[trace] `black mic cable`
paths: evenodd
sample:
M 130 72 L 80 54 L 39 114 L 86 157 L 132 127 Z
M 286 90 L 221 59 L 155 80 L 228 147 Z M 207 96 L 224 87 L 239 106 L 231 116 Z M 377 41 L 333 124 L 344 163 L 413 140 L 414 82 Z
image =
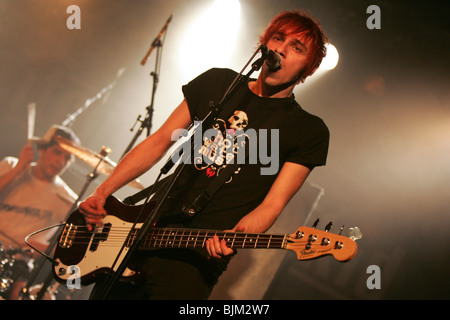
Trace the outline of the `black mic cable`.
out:
M 26 237 L 25 238 L 25 243 L 31 248 L 40 254 L 48 260 L 55 266 L 57 266 L 59 263 L 55 260 L 46 254 L 37 249 L 30 244 L 28 243 L 28 239 L 33 236 L 37 234 L 48 230 L 53 228 L 62 226 L 66 224 L 67 223 L 62 223 L 55 225 L 36 231 L 30 234 Z

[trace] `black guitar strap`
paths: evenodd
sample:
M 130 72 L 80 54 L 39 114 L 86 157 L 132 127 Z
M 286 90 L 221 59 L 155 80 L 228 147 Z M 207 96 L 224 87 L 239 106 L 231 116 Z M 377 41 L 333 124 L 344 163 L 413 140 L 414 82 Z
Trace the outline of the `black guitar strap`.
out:
M 241 165 L 237 163 L 227 165 L 213 181 L 204 189 L 195 198 L 192 203 L 186 204 L 183 205 L 182 210 L 183 214 L 188 217 L 192 217 L 203 209 L 206 204 L 212 199 L 215 194 L 219 189 L 233 174 Z
M 134 205 L 138 203 L 138 202 L 147 198 L 152 190 L 157 190 L 161 188 L 172 176 L 173 175 L 169 175 L 144 189 L 136 193 L 135 194 L 124 199 L 123 202 L 128 205 Z
M 192 203 L 182 205 L 182 213 L 188 217 L 193 217 L 197 213 L 211 200 L 214 195 L 219 189 L 232 175 L 239 168 L 240 164 L 234 163 L 226 166 L 214 180 L 193 199 Z M 134 205 L 143 200 L 147 198 L 152 190 L 159 190 L 172 176 L 171 174 L 155 183 L 131 196 L 124 199 L 123 202 L 128 205 Z M 248 154 L 246 158 L 248 158 Z

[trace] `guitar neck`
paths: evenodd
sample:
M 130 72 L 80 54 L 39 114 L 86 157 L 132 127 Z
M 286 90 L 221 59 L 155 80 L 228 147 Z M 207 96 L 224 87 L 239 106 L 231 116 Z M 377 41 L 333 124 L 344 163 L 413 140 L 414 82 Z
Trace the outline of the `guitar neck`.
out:
M 206 246 L 206 241 L 217 234 L 220 240 L 225 239 L 228 247 L 236 249 L 255 248 L 278 249 L 285 249 L 289 235 L 252 234 L 195 229 L 161 228 L 153 228 L 148 233 L 140 246 L 141 249 L 160 248 L 202 248 Z M 134 229 L 127 240 L 127 245 L 131 245 L 137 236 L 138 229 Z

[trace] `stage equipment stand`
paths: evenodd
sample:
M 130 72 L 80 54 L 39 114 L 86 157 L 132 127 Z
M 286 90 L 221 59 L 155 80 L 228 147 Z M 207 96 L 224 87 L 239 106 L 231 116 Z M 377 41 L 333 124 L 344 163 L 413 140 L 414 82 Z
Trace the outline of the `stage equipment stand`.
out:
M 156 92 L 158 85 L 159 81 L 159 77 L 161 66 L 161 62 L 163 45 L 168 26 L 173 16 L 171 15 L 157 36 L 153 41 L 150 48 L 147 53 L 141 61 L 141 65 L 144 66 L 146 63 L 153 50 L 156 48 L 156 55 L 154 71 L 149 74 L 153 79 L 152 91 L 151 94 L 150 105 L 146 107 L 147 114 L 142 121 L 140 114 L 130 131 L 133 131 L 136 123 L 140 122 L 140 126 L 129 144 L 123 153 L 121 159 L 131 150 L 142 133 L 146 129 L 147 138 L 151 134 L 151 130 L 154 110 L 154 103 Z M 163 41 L 160 40 L 163 36 Z
M 74 122 L 76 121 L 77 117 L 87 109 L 94 103 L 98 100 L 101 99 L 112 90 L 118 81 L 118 80 L 122 75 L 125 71 L 125 70 L 126 69 L 122 68 L 117 72 L 116 78 L 113 82 L 109 84 L 105 87 L 100 90 L 96 95 L 86 100 L 84 105 L 80 107 L 73 113 L 68 115 L 64 121 L 62 122 L 62 126 L 67 127 L 71 127 Z

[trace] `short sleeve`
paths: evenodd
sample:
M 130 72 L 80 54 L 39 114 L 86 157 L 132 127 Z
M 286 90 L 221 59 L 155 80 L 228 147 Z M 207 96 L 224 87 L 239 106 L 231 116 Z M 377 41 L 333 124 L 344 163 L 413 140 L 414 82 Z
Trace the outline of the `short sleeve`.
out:
M 286 161 L 300 164 L 312 169 L 317 166 L 322 166 L 326 164 L 329 145 L 330 133 L 324 121 L 318 117 L 314 116 L 309 116 L 309 121 L 305 122 L 300 126 L 296 127 L 296 132 L 292 135 L 297 137 L 298 144 L 292 148 L 286 158 Z
M 183 95 L 187 102 L 192 120 L 201 120 L 208 114 L 211 101 L 217 103 L 221 100 L 227 89 L 231 84 L 237 73 L 229 69 L 213 68 L 203 73 L 182 87 Z

